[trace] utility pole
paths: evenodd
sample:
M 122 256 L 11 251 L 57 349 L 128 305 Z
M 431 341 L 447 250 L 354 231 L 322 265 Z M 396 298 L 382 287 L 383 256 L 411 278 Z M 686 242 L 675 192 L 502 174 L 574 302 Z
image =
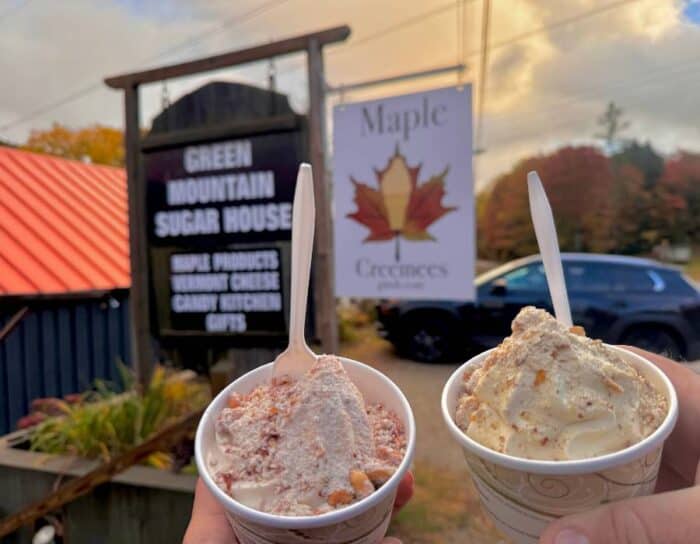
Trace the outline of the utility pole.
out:
M 602 128 L 602 132 L 595 134 L 596 138 L 603 140 L 605 149 L 608 153 L 612 153 L 617 150 L 622 141 L 619 137 L 620 132 L 629 127 L 630 121 L 622 120 L 623 110 L 616 105 L 614 101 L 611 101 L 602 115 L 598 117 L 597 124 Z

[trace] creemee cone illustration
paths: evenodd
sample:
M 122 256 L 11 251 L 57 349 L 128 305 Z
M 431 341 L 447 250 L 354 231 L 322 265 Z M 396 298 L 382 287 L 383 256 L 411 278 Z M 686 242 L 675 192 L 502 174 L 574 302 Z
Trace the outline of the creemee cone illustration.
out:
M 375 170 L 378 186 L 378 190 L 351 177 L 355 190 L 355 202 L 358 210 L 347 216 L 368 228 L 369 233 L 363 242 L 381 242 L 396 239 L 395 257 L 398 262 L 400 258 L 399 241 L 401 237 L 411 241 L 431 241 L 436 239 L 426 230 L 429 226 L 456 207 L 446 207 L 441 203 L 445 193 L 444 181 L 450 167 L 448 166 L 439 174 L 422 183 L 417 182 L 422 165 L 410 167 L 398 147 L 383 170 Z
M 389 165 L 381 179 L 380 185 L 380 189 L 386 209 L 390 229 L 395 232 L 400 232 L 404 225 L 406 219 L 406 215 L 412 191 L 412 184 L 411 173 L 404 159 L 399 155 L 395 155 L 390 161 Z

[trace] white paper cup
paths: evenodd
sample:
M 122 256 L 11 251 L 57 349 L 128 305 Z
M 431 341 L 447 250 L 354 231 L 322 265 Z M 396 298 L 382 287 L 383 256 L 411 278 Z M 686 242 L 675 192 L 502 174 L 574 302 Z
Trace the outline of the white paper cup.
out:
M 620 451 L 590 459 L 566 461 L 542 461 L 519 458 L 497 452 L 484 446 L 467 436 L 454 421 L 457 402 L 462 389 L 464 372 L 469 368 L 481 365 L 491 351 L 485 352 L 469 360 L 453 373 L 444 387 L 441 400 L 443 417 L 451 433 L 461 446 L 484 509 L 499 530 L 518 544 L 536 544 L 540 535 L 548 524 L 559 517 L 588 510 L 608 502 L 651 494 L 655 487 L 664 442 L 673 429 L 678 415 L 677 395 L 669 379 L 652 363 L 636 354 L 615 346 L 608 346 L 616 351 L 648 379 L 651 384 L 664 394 L 668 402 L 668 413 L 659 427 L 650 435 L 640 442 Z
M 195 457 L 200 476 L 209 489 L 224 507 L 228 518 L 241 544 L 377 544 L 386 533 L 399 483 L 410 467 L 415 449 L 415 422 L 409 403 L 399 388 L 379 371 L 357 361 L 339 357 L 350 378 L 362 393 L 367 403 L 381 402 L 387 409 L 394 412 L 404 425 L 407 438 L 406 453 L 399 467 L 389 480 L 371 495 L 344 508 L 315 516 L 279 516 L 255 510 L 236 501 L 219 488 L 213 480 L 206 463 L 207 452 L 216 447 L 214 424 L 232 392 L 246 394 L 259 385 L 269 382 L 272 371 L 272 363 L 259 367 L 236 380 L 219 393 L 206 410 L 198 426 L 195 441 Z

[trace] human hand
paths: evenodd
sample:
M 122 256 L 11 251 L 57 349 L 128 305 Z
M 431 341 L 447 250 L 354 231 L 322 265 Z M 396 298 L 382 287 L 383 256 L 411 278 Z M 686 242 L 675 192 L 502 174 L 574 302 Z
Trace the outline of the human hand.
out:
M 223 508 L 200 479 L 197 483 L 191 519 L 182 544 L 233 544 L 237 542 L 232 529 L 227 519 Z M 414 480 L 412 475 L 409 471 L 400 483 L 394 506 L 395 513 L 409 501 L 413 493 Z M 402 544 L 398 539 L 388 537 L 383 540 L 381 544 Z
M 687 367 L 663 357 L 633 347 L 623 346 L 654 362 L 669 378 L 676 389 L 679 403 L 679 417 L 675 428 L 665 443 L 655 495 L 615 502 L 584 513 L 566 517 L 551 524 L 540 538 L 542 544 L 686 544 L 700 540 L 700 465 L 700 377 Z

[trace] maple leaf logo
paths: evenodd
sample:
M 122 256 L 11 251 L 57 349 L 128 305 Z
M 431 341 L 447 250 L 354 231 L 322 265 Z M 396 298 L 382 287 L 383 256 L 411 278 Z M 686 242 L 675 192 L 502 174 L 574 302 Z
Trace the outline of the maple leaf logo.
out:
M 400 256 L 399 241 L 401 237 L 411 241 L 427 241 L 436 239 L 426 230 L 430 225 L 457 207 L 444 207 L 441 202 L 445 194 L 444 182 L 449 166 L 440 173 L 419 184 L 418 179 L 422 164 L 411 168 L 397 146 L 394 153 L 383 170 L 374 169 L 378 185 L 376 189 L 351 177 L 355 190 L 355 202 L 358 210 L 346 216 L 370 229 L 363 243 L 396 240 L 395 258 L 398 262 Z

